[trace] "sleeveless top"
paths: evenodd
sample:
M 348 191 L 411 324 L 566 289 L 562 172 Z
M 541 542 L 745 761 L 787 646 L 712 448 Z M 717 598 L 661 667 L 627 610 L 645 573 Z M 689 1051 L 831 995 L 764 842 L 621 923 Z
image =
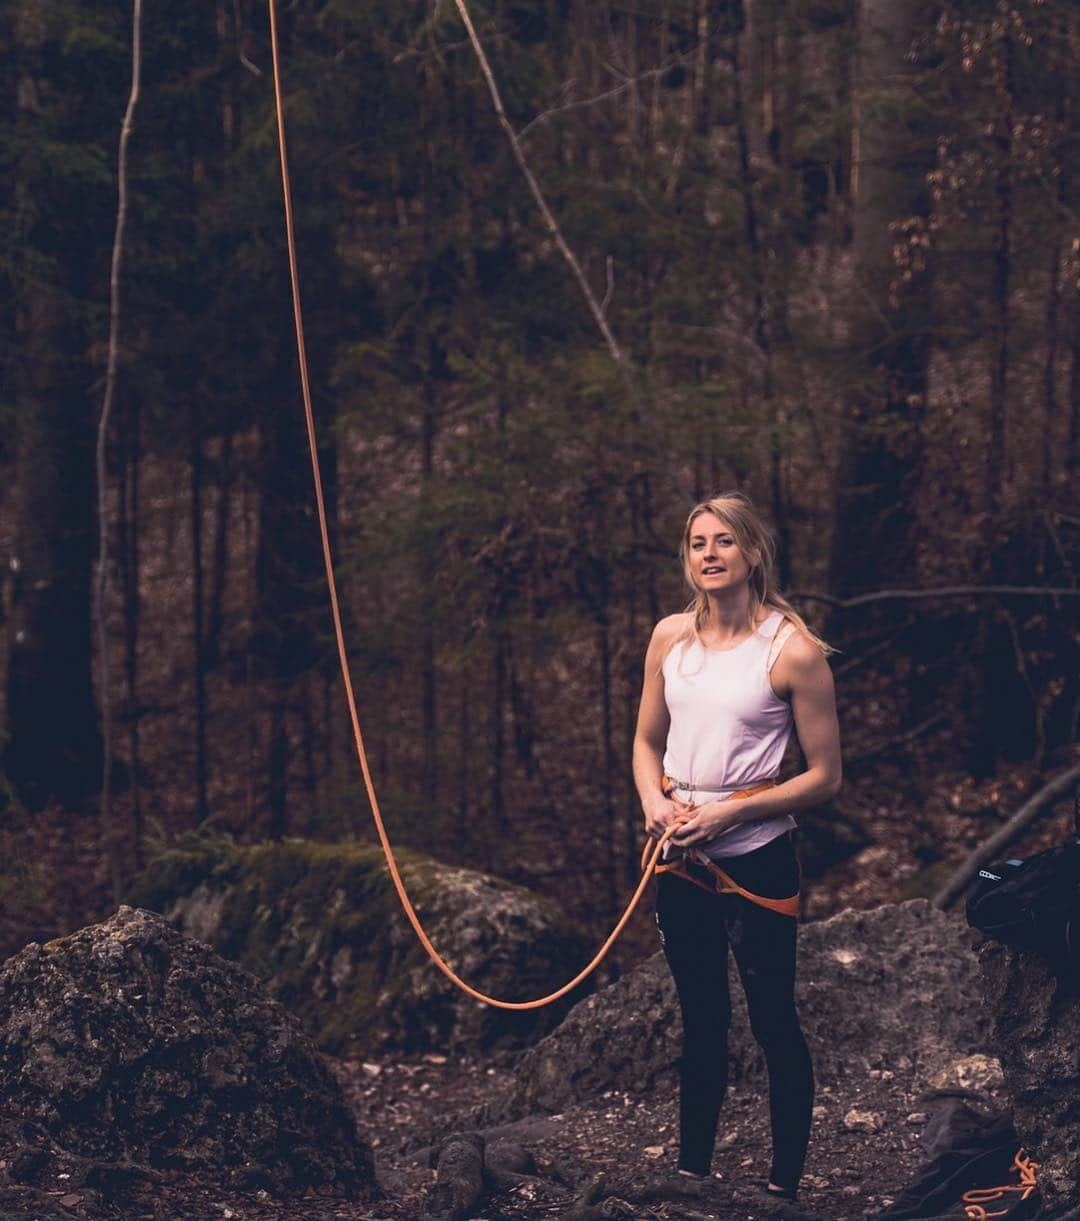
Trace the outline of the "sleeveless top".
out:
M 769 676 L 774 661 L 795 629 L 778 610 L 771 612 L 749 638 L 729 650 L 706 649 L 695 637 L 671 648 L 662 666 L 665 699 L 671 719 L 663 763 L 664 773 L 674 781 L 676 796 L 699 806 L 777 776 L 793 725 L 791 706 L 774 694 Z M 786 814 L 737 824 L 698 849 L 717 859 L 751 853 L 796 826 L 794 819 Z

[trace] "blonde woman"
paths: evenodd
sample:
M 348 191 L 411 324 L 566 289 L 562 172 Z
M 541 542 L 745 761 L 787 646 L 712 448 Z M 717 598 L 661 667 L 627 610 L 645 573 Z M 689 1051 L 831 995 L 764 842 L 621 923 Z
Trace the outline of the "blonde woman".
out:
M 695 596 L 688 610 L 657 623 L 649 645 L 633 755 L 634 774 L 649 836 L 658 837 L 675 822 L 680 824 L 669 843 L 665 871 L 658 877 L 656 919 L 677 990 L 684 1024 L 680 1077 L 680 1173 L 695 1178 L 708 1177 L 728 1071 L 727 1034 L 731 1011 L 728 987 L 728 947 L 734 953 L 755 1037 L 766 1055 L 773 1148 L 772 1166 L 761 1188 L 779 1199 L 795 1200 L 806 1157 L 814 1092 L 812 1064 L 794 1002 L 799 873 L 791 842 L 792 813 L 831 798 L 841 786 L 841 757 L 829 650 L 772 585 L 773 542 L 759 515 L 744 495 L 728 492 L 694 506 L 680 543 L 684 574 Z M 807 769 L 779 784 L 776 779 L 792 728 L 796 731 Z

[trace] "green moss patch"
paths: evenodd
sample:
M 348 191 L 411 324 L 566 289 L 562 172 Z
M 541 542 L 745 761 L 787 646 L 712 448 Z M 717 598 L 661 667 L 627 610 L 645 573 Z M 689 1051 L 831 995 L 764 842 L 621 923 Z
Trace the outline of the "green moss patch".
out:
M 152 861 L 133 884 L 125 902 L 159 912 L 257 975 L 277 998 L 300 1017 L 315 1040 L 327 1051 L 360 1053 L 388 1046 L 415 1049 L 454 1045 L 465 1026 L 482 1041 L 495 1042 L 540 1028 L 494 1010 L 477 1023 L 478 1006 L 444 982 L 407 926 L 379 847 L 348 842 L 322 843 L 296 839 L 244 846 L 215 831 L 191 835 Z M 409 894 L 437 945 L 465 959 L 458 968 L 496 974 L 499 987 L 533 969 L 560 979 L 572 935 L 560 914 L 518 887 L 478 874 L 448 868 L 420 854 L 404 851 L 397 858 Z M 499 931 L 487 927 L 487 914 L 501 912 Z M 507 932 L 515 944 L 494 943 Z M 532 990 L 539 982 L 525 977 L 522 985 Z

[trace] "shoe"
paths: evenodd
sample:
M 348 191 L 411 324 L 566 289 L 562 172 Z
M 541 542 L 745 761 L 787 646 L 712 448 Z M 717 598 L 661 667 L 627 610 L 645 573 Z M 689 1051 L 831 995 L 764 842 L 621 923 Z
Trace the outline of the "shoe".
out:
M 797 1198 L 797 1190 L 784 1188 L 772 1184 L 770 1180 L 760 1184 L 760 1188 L 767 1195 L 773 1198 L 790 1202 L 794 1202 Z

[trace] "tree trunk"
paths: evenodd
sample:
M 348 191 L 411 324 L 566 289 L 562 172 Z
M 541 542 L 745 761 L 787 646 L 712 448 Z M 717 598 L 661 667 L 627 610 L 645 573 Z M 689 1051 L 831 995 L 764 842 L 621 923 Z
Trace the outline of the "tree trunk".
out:
M 233 436 L 230 430 L 224 435 L 218 462 L 217 495 L 210 592 L 208 600 L 203 651 L 203 663 L 206 670 L 212 669 L 220 662 L 221 639 L 224 621 L 224 605 L 229 567 L 229 539 L 232 498 L 232 485 L 234 473 Z
M 601 858 L 607 863 L 608 898 L 609 914 L 617 915 L 618 897 L 618 864 L 620 857 L 617 829 L 617 805 L 614 793 L 617 770 L 613 737 L 611 645 L 609 622 L 605 608 L 597 626 L 597 642 L 600 671 L 600 698 L 601 774 L 603 778 L 603 804 L 606 828 L 606 837 Z M 604 592 L 608 594 L 606 578 Z
M 285 833 L 289 753 L 288 718 L 293 684 L 304 671 L 326 660 L 326 609 L 319 537 L 313 526 L 311 472 L 302 414 L 295 398 L 275 403 L 269 399 L 261 440 L 259 530 L 256 560 L 256 607 L 253 626 L 253 646 L 258 675 L 270 684 L 270 737 L 268 755 L 270 821 L 275 834 Z M 328 515 L 333 522 L 334 499 L 333 455 L 320 443 Z M 292 386 L 292 378 L 282 370 L 283 385 Z
M 760 393 L 768 426 L 766 456 L 772 513 L 777 528 L 778 550 L 778 578 L 781 585 L 787 582 L 790 530 L 783 476 L 783 433 L 784 407 L 777 397 L 774 361 L 774 332 L 776 328 L 776 303 L 772 301 L 766 281 L 765 260 L 750 152 L 751 147 L 744 80 L 742 41 L 750 48 L 768 48 L 768 55 L 749 55 L 751 64 L 761 62 L 763 78 L 775 54 L 774 34 L 766 39 L 751 34 L 744 40 L 734 39 L 732 50 L 734 101 L 739 162 L 739 178 L 743 204 L 744 231 L 749 257 L 753 310 L 751 322 L 751 336 L 761 355 Z M 761 83 L 763 123 L 770 149 L 780 149 L 776 126 L 774 81 L 770 73 Z
M 437 381 L 446 377 L 445 358 L 434 337 L 428 337 L 427 379 L 424 388 L 424 406 L 421 431 L 421 483 L 418 509 L 421 519 L 418 532 L 418 589 L 429 589 L 433 573 L 432 523 L 423 519 L 430 510 L 430 493 L 434 468 L 434 449 L 438 426 Z M 439 793 L 439 759 L 435 616 L 432 612 L 431 600 L 422 596 L 420 631 L 421 655 L 421 718 L 423 741 L 423 788 L 428 793 Z
M 493 662 L 493 683 L 491 771 L 490 796 L 492 826 L 495 833 L 488 840 L 488 868 L 494 868 L 498 860 L 496 845 L 502 833 L 508 830 L 506 817 L 504 791 L 506 683 L 506 628 L 503 623 L 494 624 L 495 648 Z
M 202 523 L 203 453 L 202 418 L 199 393 L 191 396 L 190 411 L 190 512 L 192 547 L 192 655 L 195 702 L 195 825 L 201 824 L 208 815 L 207 792 L 207 756 L 206 751 L 207 705 L 205 671 L 203 660 L 204 619 L 202 540 Z
M 1007 548 L 1001 547 L 1002 538 L 1029 541 L 1032 533 L 1011 523 L 1007 527 L 1003 501 L 1004 486 L 1011 476 L 1008 444 L 1008 398 L 1010 363 L 1012 263 L 1014 198 L 1012 174 L 1013 138 L 1013 53 L 1010 34 L 1004 33 L 995 49 L 995 74 L 1001 102 L 993 144 L 996 155 L 996 232 L 993 254 L 993 285 L 994 321 L 987 427 L 987 459 L 985 464 L 982 569 L 983 579 L 991 584 L 1008 583 Z M 1025 759 L 1036 749 L 1039 731 L 1037 707 L 1023 675 L 1009 616 L 989 601 L 982 606 L 976 634 L 978 673 L 975 679 L 973 705 L 977 712 L 976 730 L 968 762 L 976 776 L 990 775 L 1000 758 Z
M 1039 475 L 1040 490 L 1044 493 L 1050 493 L 1054 476 L 1054 438 L 1058 431 L 1057 384 L 1061 293 L 1059 287 L 1061 264 L 1061 241 L 1053 235 L 1049 270 L 1046 315 L 1047 347 L 1043 370 L 1043 422 Z
M 125 714 L 127 720 L 134 859 L 137 868 L 142 866 L 144 829 L 140 783 L 140 749 L 138 687 L 139 583 L 139 539 L 140 411 L 138 399 L 129 395 L 122 432 L 119 531 L 124 630 Z
M 467 657 L 462 663 L 459 679 L 460 683 L 458 771 L 457 782 L 458 791 L 457 812 L 459 828 L 464 834 L 469 826 L 469 815 L 471 807 L 471 755 L 473 748 L 471 724 L 471 701 L 469 663 Z
M 859 0 L 855 76 L 854 246 L 856 281 L 849 316 L 850 343 L 864 383 L 845 405 L 844 433 L 835 493 L 829 588 L 837 595 L 849 595 L 914 579 L 914 507 L 920 461 L 921 425 L 927 389 L 931 297 L 925 226 L 930 211 L 925 178 L 933 163 L 935 142 L 928 117 L 912 86 L 913 67 L 907 56 L 917 33 L 928 27 L 925 0 Z
M 92 689 L 90 603 L 94 546 L 93 461 L 94 410 L 83 307 L 100 269 L 91 261 L 95 248 L 77 218 L 83 214 L 76 199 L 56 200 L 63 183 L 23 181 L 17 186 L 17 211 L 26 229 L 12 240 L 48 267 L 55 268 L 54 279 L 36 269 L 17 285 L 16 341 L 20 356 L 13 383 L 17 417 L 14 580 L 9 629 L 6 772 L 24 801 L 33 808 L 53 797 L 73 807 L 98 787 L 101 777 L 100 741 Z M 25 141 L 55 139 L 54 85 L 49 79 L 49 15 L 28 0 L 16 9 L 14 38 L 25 61 L 18 87 L 18 120 Z
M 995 143 L 998 162 L 996 177 L 997 231 L 993 262 L 994 344 L 992 355 L 984 502 L 986 532 L 984 543 L 989 544 L 997 531 L 1001 509 L 1001 499 L 1008 457 L 1006 445 L 1010 326 L 1010 308 L 1013 198 L 1011 160 L 1012 133 L 1011 62 L 1010 40 L 1007 35 L 998 49 L 996 69 L 1003 102 Z M 993 578 L 993 557 L 999 549 L 988 545 L 984 549 L 988 574 Z
M 1069 325 L 1071 356 L 1069 388 L 1069 423 L 1066 458 L 1066 469 L 1070 482 L 1080 476 L 1080 291 L 1074 285 L 1070 292 Z

